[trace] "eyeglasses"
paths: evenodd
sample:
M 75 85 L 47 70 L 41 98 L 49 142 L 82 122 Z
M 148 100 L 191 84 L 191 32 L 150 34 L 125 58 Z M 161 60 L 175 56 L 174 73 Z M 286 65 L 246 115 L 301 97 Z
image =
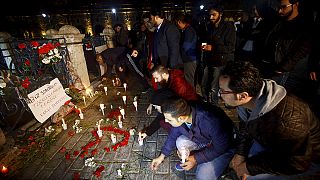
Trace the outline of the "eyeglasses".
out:
M 236 94 L 236 92 L 223 90 L 224 89 L 219 88 L 218 93 L 219 95 L 224 94 Z
M 278 8 L 278 10 L 283 10 L 293 5 L 294 4 L 288 4 L 286 5 L 280 5 Z

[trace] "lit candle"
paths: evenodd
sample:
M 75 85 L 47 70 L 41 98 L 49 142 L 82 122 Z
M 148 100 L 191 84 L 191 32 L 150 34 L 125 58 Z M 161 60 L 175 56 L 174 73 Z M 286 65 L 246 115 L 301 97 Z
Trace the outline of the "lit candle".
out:
M 122 176 L 122 172 L 121 169 L 118 169 L 117 172 L 118 176 Z
M 104 87 L 105 94 L 107 95 L 107 92 L 108 88 L 106 87 Z
M 111 134 L 111 137 L 112 143 L 116 143 L 116 136 L 113 134 Z
M 79 115 L 80 119 L 84 119 L 84 117 L 83 113 L 79 113 Z
M 115 80 L 114 79 L 112 80 L 113 86 L 115 86 Z
M 97 130 L 97 134 L 100 139 L 103 135 L 102 130 Z
M 122 121 L 118 121 L 118 124 L 119 128 L 123 128 L 123 124 Z
M 125 118 L 125 110 L 124 109 L 120 109 L 120 112 L 123 118 L 124 120 Z
M 86 100 L 84 95 L 83 98 L 84 104 L 86 107 Z
M 103 117 L 105 115 L 104 112 L 104 104 L 100 104 L 100 108 L 102 111 Z
M 102 131 L 100 128 L 100 125 L 103 119 L 99 120 L 97 124 L 98 128 L 97 133 L 98 137 L 101 138 L 103 136 Z
M 65 130 L 67 130 L 67 124 L 65 122 L 64 118 L 62 118 L 62 128 Z
M 137 109 L 138 111 L 137 106 L 138 102 L 137 101 L 133 101 L 133 104 L 137 112 Z
M 126 92 L 127 87 L 127 83 L 123 83 L 123 85 Z
M 7 174 L 8 172 L 8 168 L 4 166 L 3 165 L 1 171 L 3 174 Z
M 62 118 L 62 124 L 66 124 L 64 118 Z
M 138 142 L 141 147 L 143 145 L 143 141 L 141 132 L 139 132 Z
M 111 109 L 113 109 L 113 105 L 111 103 L 110 108 Z
M 122 98 L 125 105 L 126 103 L 126 96 L 122 96 Z

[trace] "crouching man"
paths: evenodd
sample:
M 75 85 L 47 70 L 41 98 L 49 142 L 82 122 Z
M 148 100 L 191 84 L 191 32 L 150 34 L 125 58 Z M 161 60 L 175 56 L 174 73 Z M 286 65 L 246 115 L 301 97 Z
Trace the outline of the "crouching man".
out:
M 158 167 L 164 160 L 176 147 L 178 150 L 183 148 L 188 150 L 190 154 L 184 163 L 178 163 L 175 168 L 178 170 L 189 170 L 195 167 L 197 168 L 196 173 L 196 180 L 207 180 L 217 179 L 228 165 L 233 155 L 231 148 L 233 140 L 233 123 L 229 117 L 225 114 L 223 110 L 215 106 L 208 106 L 199 104 L 194 107 L 189 106 L 184 99 L 169 99 L 163 104 L 162 109 L 166 122 L 170 123 L 173 126 L 162 149 L 160 156 L 154 159 L 151 164 L 151 169 L 156 171 Z

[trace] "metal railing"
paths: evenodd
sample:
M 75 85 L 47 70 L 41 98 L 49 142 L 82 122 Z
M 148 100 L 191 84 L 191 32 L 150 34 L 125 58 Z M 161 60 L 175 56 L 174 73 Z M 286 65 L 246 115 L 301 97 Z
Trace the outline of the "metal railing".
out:
M 45 39 L 41 38 L 37 39 L 17 39 L 13 38 L 6 41 L 0 41 L 0 67 L 1 73 L 0 80 L 2 84 L 0 88 L 0 127 L 7 129 L 9 131 L 13 131 L 23 118 L 26 118 L 25 113 L 31 114 L 26 102 L 27 100 L 27 94 L 48 83 L 55 78 L 58 78 L 64 88 L 73 83 L 67 69 L 66 62 L 70 60 L 66 45 L 66 41 L 64 38 L 52 39 Z

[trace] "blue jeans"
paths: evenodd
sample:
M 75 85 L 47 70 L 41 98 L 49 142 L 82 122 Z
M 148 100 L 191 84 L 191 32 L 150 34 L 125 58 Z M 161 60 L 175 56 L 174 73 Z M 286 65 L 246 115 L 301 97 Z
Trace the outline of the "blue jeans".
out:
M 260 174 L 252 176 L 248 176 L 247 179 L 248 180 L 284 180 L 303 179 L 312 177 L 315 179 L 320 179 L 320 164 L 316 164 L 312 163 L 309 169 L 305 172 L 300 174 L 287 176 L 283 175 L 264 174 Z M 265 150 L 260 144 L 255 141 L 254 142 L 250 150 L 249 157 L 257 154 Z M 313 177 L 316 175 L 317 175 L 317 177 Z
M 214 180 L 218 178 L 223 172 L 225 170 L 234 154 L 234 150 L 228 150 L 228 151 L 212 160 L 208 162 L 199 164 L 197 165 L 196 174 L 196 179 L 199 180 Z M 182 135 L 177 138 L 176 143 L 177 149 L 179 149 L 183 146 L 188 148 L 191 151 L 200 149 L 204 147 L 206 145 L 199 145 L 192 141 L 190 139 L 183 135 Z

